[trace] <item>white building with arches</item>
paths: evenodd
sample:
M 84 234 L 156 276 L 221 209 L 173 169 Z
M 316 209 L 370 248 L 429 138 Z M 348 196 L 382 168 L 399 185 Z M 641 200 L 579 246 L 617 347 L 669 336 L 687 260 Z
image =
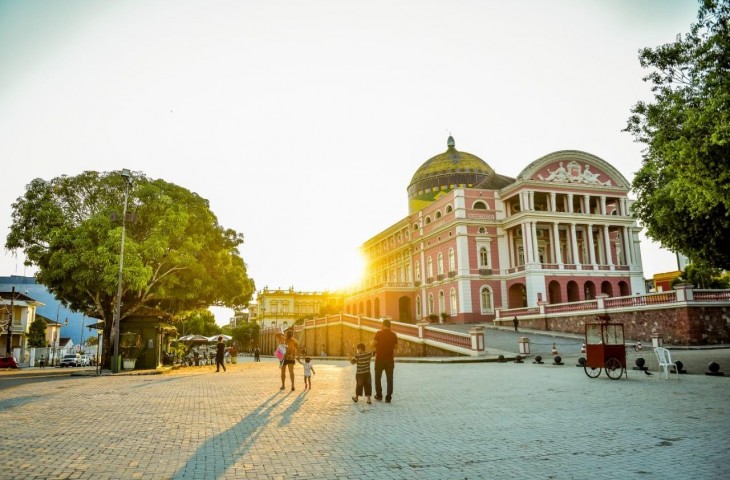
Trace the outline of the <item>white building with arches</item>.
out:
M 449 137 L 446 151 L 426 161 L 415 173 L 408 188 L 409 215 L 365 242 L 361 247 L 366 266 L 362 283 L 345 298 L 344 312 L 409 322 L 440 319 L 455 323 L 473 323 L 493 320 L 496 309 L 515 309 L 538 306 L 538 301 L 553 304 L 593 299 L 596 295 L 623 296 L 645 292 L 637 224 L 630 212 L 629 181 L 605 160 L 586 152 L 570 150 L 555 152 L 533 161 L 515 178 L 499 175 L 485 162 L 474 155 L 456 150 L 454 139 Z

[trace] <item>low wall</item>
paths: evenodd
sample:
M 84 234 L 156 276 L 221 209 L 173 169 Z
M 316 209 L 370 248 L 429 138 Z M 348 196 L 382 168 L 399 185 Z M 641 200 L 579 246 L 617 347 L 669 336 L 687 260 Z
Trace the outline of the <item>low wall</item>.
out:
M 357 343 L 363 343 L 369 348 L 376 332 L 380 329 L 380 320 L 352 317 L 343 314 L 321 319 L 311 320 L 302 325 L 295 325 L 295 336 L 298 340 L 302 349 L 302 355 L 348 357 L 354 355 Z M 413 325 L 399 324 L 393 321 L 393 329 L 398 336 L 398 346 L 396 352 L 396 357 L 412 357 L 465 356 L 470 354 L 462 347 L 450 348 L 446 346 L 442 348 L 438 346 L 438 341 L 431 338 L 419 338 L 419 329 Z M 272 355 L 277 346 L 276 334 L 280 331 L 275 329 L 265 329 L 260 332 L 260 342 L 262 354 Z M 420 330 L 431 337 L 438 335 L 424 330 Z M 404 333 L 398 330 L 407 328 L 409 333 Z M 441 334 L 448 336 L 454 334 Z
M 623 323 L 626 338 L 639 341 L 650 342 L 653 335 L 661 334 L 666 345 L 713 345 L 730 343 L 730 307 L 712 306 L 687 306 L 675 305 L 674 307 L 656 308 L 648 310 L 618 311 L 603 312 L 609 314 L 612 322 Z M 519 318 L 519 326 L 527 328 L 583 334 L 585 323 L 596 323 L 596 313 L 576 312 L 568 315 L 532 316 Z

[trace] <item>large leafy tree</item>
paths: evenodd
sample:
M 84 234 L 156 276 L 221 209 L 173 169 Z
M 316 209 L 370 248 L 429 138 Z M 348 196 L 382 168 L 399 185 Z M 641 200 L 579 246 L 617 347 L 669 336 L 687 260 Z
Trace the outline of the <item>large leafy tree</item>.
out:
M 238 306 L 247 305 L 254 290 L 254 283 L 247 275 L 246 266 L 237 249 L 243 242 L 243 235 L 219 225 L 206 200 L 182 187 L 160 180 L 149 179 L 141 174 L 134 174 L 130 190 L 125 243 L 121 306 L 121 319 L 157 309 L 177 319 L 189 312 L 212 305 Z M 12 223 L 6 243 L 6 249 L 24 251 L 27 264 L 38 266 L 37 279 L 70 308 L 100 319 L 104 322 L 104 338 L 110 338 L 117 291 L 124 197 L 126 181 L 118 171 L 101 173 L 89 171 L 76 176 L 61 176 L 51 180 L 35 179 L 27 186 L 25 194 L 13 204 Z M 107 363 L 110 355 L 109 342 L 105 342 L 104 358 Z
M 634 213 L 646 228 L 648 236 L 673 251 L 682 253 L 694 261 L 703 261 L 716 267 L 730 269 L 730 135 L 730 2 L 726 0 L 701 0 L 697 23 L 692 25 L 689 33 L 677 37 L 674 43 L 641 50 L 639 56 L 642 67 L 653 70 L 644 79 L 652 84 L 655 97 L 653 103 L 639 102 L 633 108 L 626 130 L 632 133 L 638 141 L 647 144 L 641 169 L 637 172 L 633 184 L 638 199 L 633 206 Z
M 32 348 L 42 348 L 48 345 L 46 338 L 47 321 L 39 315 L 36 315 L 35 320 L 29 325 L 28 342 L 28 346 Z

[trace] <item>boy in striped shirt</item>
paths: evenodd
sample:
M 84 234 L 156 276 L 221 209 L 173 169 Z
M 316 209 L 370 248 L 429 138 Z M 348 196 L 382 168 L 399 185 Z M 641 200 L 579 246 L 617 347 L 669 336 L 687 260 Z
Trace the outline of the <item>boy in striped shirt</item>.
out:
M 355 356 L 350 359 L 352 364 L 357 364 L 356 379 L 356 395 L 352 397 L 353 402 L 358 402 L 358 397 L 364 394 L 367 400 L 367 404 L 371 404 L 372 387 L 370 365 L 373 354 L 372 352 L 366 352 L 366 347 L 364 343 L 359 343 L 357 346 L 357 352 Z

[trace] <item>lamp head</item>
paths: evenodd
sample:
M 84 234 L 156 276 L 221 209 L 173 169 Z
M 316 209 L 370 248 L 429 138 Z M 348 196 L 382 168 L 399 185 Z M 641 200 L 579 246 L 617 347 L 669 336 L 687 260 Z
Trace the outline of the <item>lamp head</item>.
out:
M 126 169 L 122 169 L 121 174 L 122 177 L 126 179 L 124 180 L 130 181 L 132 175 L 130 170 L 125 168 Z

